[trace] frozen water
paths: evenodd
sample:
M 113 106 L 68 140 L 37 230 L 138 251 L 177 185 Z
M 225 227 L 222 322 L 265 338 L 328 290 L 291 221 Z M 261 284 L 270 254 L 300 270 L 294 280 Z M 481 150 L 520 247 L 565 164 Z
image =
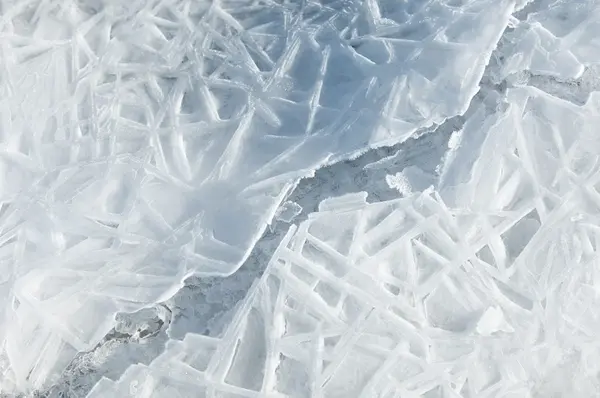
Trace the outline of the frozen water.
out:
M 600 387 L 597 377 L 600 317 L 598 309 L 598 214 L 600 210 L 600 141 L 596 134 L 600 112 L 600 96 L 594 92 L 584 106 L 575 105 L 533 88 L 517 88 L 507 91 L 508 106 L 491 115 L 478 112 L 450 144 L 455 155 L 447 157 L 438 192 L 431 190 L 377 203 L 366 203 L 366 193 L 349 194 L 323 201 L 318 211 L 297 227 L 292 227 L 274 254 L 262 278 L 256 282 L 221 338 L 189 334 L 181 341 L 170 341 L 164 353 L 148 365 L 134 365 L 118 380 L 103 379 L 89 394 L 90 398 L 110 396 L 164 397 L 185 396 L 288 397 L 503 397 L 594 396 Z M 471 154 L 462 168 L 462 154 Z
M 526 203 L 532 204 L 542 221 L 570 195 L 574 195 L 580 185 L 592 178 L 597 169 L 600 140 L 597 134 L 599 115 L 600 93 L 593 92 L 586 103 L 581 106 L 553 96 L 533 87 L 520 87 L 508 90 L 506 109 L 486 118 L 483 108 L 468 121 L 458 134 L 460 143 L 451 148 L 442 167 L 439 188 L 443 197 L 450 205 L 479 212 L 484 212 L 513 209 Z
M 501 81 L 510 75 L 525 72 L 547 75 L 562 79 L 571 79 L 580 77 L 586 67 L 600 63 L 600 3 L 595 0 L 586 0 L 574 2 L 567 0 L 539 0 L 534 2 L 522 11 L 526 17 L 522 20 L 513 20 L 515 26 L 513 31 L 506 34 L 502 41 L 500 54 L 503 58 L 500 69 L 495 77 L 497 81 Z
M 408 166 L 400 172 L 393 174 L 388 174 L 386 177 L 386 181 L 390 187 L 396 189 L 402 194 L 406 195 L 416 191 L 425 191 L 428 187 L 433 186 L 437 179 L 435 175 L 425 172 L 416 166 Z
M 105 379 L 96 386 L 88 397 L 123 396 L 134 386 L 136 396 L 158 397 L 200 391 L 208 396 L 228 393 L 241 397 L 296 396 L 315 397 L 392 396 L 396 394 L 442 396 L 444 391 L 488 393 L 487 385 L 495 380 L 496 374 L 482 375 L 472 371 L 478 367 L 495 363 L 496 358 L 480 353 L 481 335 L 488 335 L 507 345 L 512 342 L 513 329 L 497 306 L 502 306 L 508 314 L 525 316 L 502 301 L 502 294 L 486 295 L 493 278 L 470 260 L 486 237 L 463 235 L 453 215 L 437 200 L 429 194 L 369 205 L 364 203 L 365 195 L 359 194 L 326 201 L 320 211 L 289 234 L 275 254 L 264 276 L 250 293 L 221 340 L 189 335 L 181 342 L 175 341 L 149 366 L 137 365 L 131 368 L 116 382 Z
M 443 236 L 450 241 L 457 238 L 447 209 L 428 194 L 368 205 L 365 201 L 366 194 L 353 194 L 322 202 L 320 210 L 297 228 L 293 228 L 277 250 L 265 274 L 250 292 L 222 339 L 215 340 L 189 335 L 181 342 L 173 342 L 162 355 L 149 366 L 139 366 L 129 370 L 115 383 L 105 380 L 96 386 L 89 397 L 107 396 L 111 391 L 122 391 L 131 385 L 147 385 L 153 396 L 159 397 L 157 386 L 168 395 L 202 388 L 216 395 L 228 392 L 240 397 L 263 396 L 373 396 L 394 386 L 389 377 L 397 377 L 396 382 L 403 384 L 405 376 L 413 377 L 405 384 L 419 383 L 419 374 L 425 359 L 418 358 L 428 350 L 429 339 L 419 333 L 417 326 L 427 322 L 423 308 L 416 308 L 410 303 L 423 292 L 416 293 L 428 283 L 432 284 L 443 263 L 434 271 L 426 260 L 439 260 L 431 249 L 427 237 Z M 173 371 L 179 376 L 169 377 L 167 370 L 187 369 L 187 372 Z M 426 372 L 439 373 L 432 365 Z M 247 365 L 251 359 L 254 365 L 250 370 Z M 159 380 L 151 386 L 148 380 Z
M 222 277 L 235 273 L 271 220 L 293 222 L 308 206 L 290 198 L 293 188 L 320 167 L 358 156 L 369 149 L 402 142 L 470 109 L 465 126 L 451 138 L 436 193 L 428 189 L 437 178 L 406 162 L 402 150 L 365 166 L 406 198 L 367 204 L 363 193 L 324 201 L 317 213 L 291 231 L 221 339 L 189 335 L 182 341 L 171 341 L 165 353 L 151 364 L 132 366 L 118 381 L 103 380 L 92 393 L 117 396 L 153 394 L 227 396 L 286 396 L 305 392 L 311 396 L 510 396 L 594 396 L 598 329 L 596 269 L 600 95 L 592 93 L 586 103 L 572 103 L 527 86 L 503 90 L 524 75 L 545 75 L 560 80 L 577 78 L 598 64 L 600 3 L 594 0 L 443 0 L 224 1 L 0 0 L 0 389 L 0 393 L 35 390 L 53 383 L 77 353 L 94 349 L 114 327 L 116 313 L 134 313 L 171 298 L 189 275 Z M 499 39 L 495 60 L 482 84 L 499 83 L 497 110 L 471 103 Z M 127 334 L 155 333 L 157 325 L 138 331 L 135 315 Z M 560 374 L 566 374 L 572 384 L 561 384 Z
M 93 348 L 113 326 L 116 312 L 137 310 L 172 296 L 187 275 L 229 275 L 238 268 L 297 181 L 322 165 L 358 155 L 369 148 L 401 142 L 418 131 L 465 112 L 478 87 L 486 64 L 514 9 L 514 0 L 465 0 L 276 2 L 232 1 L 33 1 L 1 2 L 0 25 L 0 149 L 2 276 L 0 311 L 4 317 L 0 333 L 5 340 L 0 366 L 4 389 L 37 389 L 55 378 L 76 352 Z
M 279 207 L 275 216 L 276 219 L 288 223 L 292 222 L 303 210 L 301 206 L 297 202 L 287 201 Z

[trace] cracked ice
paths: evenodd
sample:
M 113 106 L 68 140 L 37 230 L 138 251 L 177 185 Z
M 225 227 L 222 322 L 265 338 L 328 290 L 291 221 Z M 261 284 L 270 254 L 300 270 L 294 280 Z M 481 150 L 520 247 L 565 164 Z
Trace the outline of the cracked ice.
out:
M 139 348 L 153 353 L 143 362 L 126 359 L 122 370 L 109 376 L 104 369 L 87 387 L 70 389 L 61 396 L 91 397 L 492 397 L 596 396 L 600 389 L 598 279 L 600 180 L 600 97 L 595 69 L 600 60 L 600 5 L 599 1 L 533 0 L 301 0 L 144 0 L 125 2 L 106 0 L 0 0 L 0 340 L 0 393 L 54 396 L 84 355 L 99 354 L 111 344 L 119 347 L 161 340 L 166 344 Z M 175 328 L 185 309 L 170 310 L 189 277 L 205 282 L 239 277 L 271 224 L 279 240 L 240 286 L 257 277 L 238 305 L 224 303 L 225 320 L 220 334 Z M 338 170 L 368 157 L 360 172 L 372 177 L 362 185 L 337 173 L 306 200 L 302 185 L 322 170 Z M 327 191 L 347 193 L 329 199 Z M 221 295 L 202 304 L 225 301 Z

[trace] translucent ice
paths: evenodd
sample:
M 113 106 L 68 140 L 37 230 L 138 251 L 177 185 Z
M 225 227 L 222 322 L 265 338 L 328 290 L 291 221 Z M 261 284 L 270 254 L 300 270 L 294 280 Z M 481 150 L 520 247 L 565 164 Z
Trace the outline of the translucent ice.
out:
M 600 319 L 597 264 L 600 235 L 597 223 L 600 210 L 600 177 L 598 125 L 599 95 L 593 94 L 585 106 L 576 106 L 535 89 L 519 88 L 508 91 L 509 106 L 493 115 L 477 114 L 476 123 L 465 125 L 444 172 L 439 194 L 430 191 L 390 201 L 366 203 L 366 192 L 328 199 L 298 227 L 292 227 L 274 255 L 261 279 L 256 282 L 221 338 L 215 339 L 188 334 L 184 340 L 171 342 L 163 354 L 148 366 L 136 365 L 115 381 L 104 379 L 90 392 L 90 397 L 116 396 L 135 385 L 137 397 L 186 396 L 197 390 L 209 396 L 268 397 L 487 397 L 594 396 L 600 385 L 597 380 Z M 463 153 L 471 153 L 470 168 L 453 167 Z
M 524 206 L 534 206 L 542 221 L 583 183 L 590 180 L 598 168 L 600 141 L 598 133 L 600 94 L 593 93 L 583 107 L 552 96 L 538 89 L 530 87 L 509 89 L 506 96 L 506 109 L 487 117 L 483 110 L 468 121 L 460 133 L 460 142 L 447 156 L 440 179 L 440 191 L 445 200 L 453 206 L 485 212 L 514 209 Z
M 329 200 L 297 228 L 292 228 L 275 254 L 264 275 L 251 291 L 222 338 L 217 341 L 201 338 L 192 346 L 193 335 L 188 335 L 183 342 L 173 342 L 161 357 L 148 366 L 137 365 L 116 382 L 103 380 L 88 397 L 101 397 L 130 385 L 146 385 L 153 397 L 166 396 L 174 391 L 180 394 L 200 388 L 212 391 L 216 395 L 230 393 L 243 397 L 292 396 L 331 397 L 378 396 L 400 391 L 411 392 L 434 390 L 439 387 L 435 379 L 447 370 L 458 374 L 449 377 L 447 384 L 460 379 L 467 370 L 468 353 L 442 353 L 439 360 L 461 357 L 457 364 L 436 365 L 428 363 L 429 350 L 436 338 L 444 339 L 442 331 L 426 324 L 440 320 L 445 326 L 447 321 L 425 310 L 431 291 L 442 291 L 446 300 L 457 290 L 453 304 L 462 303 L 452 315 L 455 319 L 472 318 L 492 302 L 477 293 L 460 288 L 469 285 L 465 279 L 444 276 L 446 267 L 460 271 L 463 253 L 458 249 L 462 245 L 451 215 L 443 205 L 429 195 L 419 195 L 387 202 L 367 204 L 362 193 Z
M 501 388 L 519 387 L 518 381 L 498 379 L 504 372 L 492 350 L 515 345 L 512 328 L 521 332 L 531 325 L 518 323 L 531 319 L 530 313 L 514 304 L 500 291 L 496 280 L 477 263 L 477 252 L 489 245 L 484 234 L 470 236 L 461 230 L 477 223 L 475 219 L 455 215 L 430 193 L 387 202 L 366 204 L 364 195 L 358 194 L 330 200 L 298 228 L 292 228 L 275 254 L 261 280 L 256 283 L 221 339 L 211 339 L 189 334 L 182 342 L 172 342 L 163 354 L 148 366 L 138 365 L 131 368 L 117 381 L 102 380 L 90 394 L 90 398 L 108 396 L 136 385 L 137 396 L 157 397 L 188 394 L 193 391 L 209 391 L 216 396 L 227 393 L 242 397 L 302 396 L 321 397 L 427 396 L 440 398 L 451 391 L 456 396 L 485 396 Z M 487 341 L 480 336 L 493 329 Z M 490 369 L 489 375 L 476 369 Z
M 476 330 L 479 334 L 487 336 L 500 331 L 507 332 L 514 332 L 514 330 L 506 321 L 503 313 L 501 309 L 496 307 L 489 307 L 483 314 L 477 323 Z
M 416 191 L 423 191 L 435 183 L 436 177 L 429 173 L 427 173 L 415 166 L 410 166 L 395 174 L 386 176 L 386 181 L 390 188 L 398 190 L 401 194 L 406 195 Z
M 499 74 L 495 77 L 499 81 L 512 74 L 527 71 L 536 74 L 550 75 L 562 79 L 571 79 L 579 77 L 587 66 L 600 63 L 600 3 L 595 0 L 583 0 L 575 2 L 568 0 L 540 0 L 530 5 L 531 9 L 524 20 L 516 22 L 514 31 L 507 33 L 502 41 L 501 53 L 503 57 Z
M 171 295 L 187 275 L 229 275 L 239 267 L 289 191 L 316 168 L 375 147 L 403 141 L 417 131 L 464 112 L 476 92 L 486 64 L 514 8 L 514 0 L 465 0 L 276 2 L 232 1 L 32 1 L 1 2 L 0 31 L 0 149 L 2 276 L 0 311 L 5 317 L 0 333 L 5 339 L 0 368 L 5 389 L 35 389 L 54 379 L 75 352 L 93 348 L 112 326 L 115 312 L 137 310 Z
M 285 201 L 278 209 L 275 218 L 282 221 L 286 223 L 290 223 L 301 213 L 303 209 L 298 203 L 290 201 Z

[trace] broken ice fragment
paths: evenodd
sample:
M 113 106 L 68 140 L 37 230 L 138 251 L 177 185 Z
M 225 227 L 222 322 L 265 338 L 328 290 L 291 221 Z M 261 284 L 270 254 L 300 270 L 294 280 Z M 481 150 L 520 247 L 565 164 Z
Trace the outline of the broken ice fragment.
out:
M 86 3 L 4 2 L 2 11 L 0 65 L 0 118 L 2 206 L 10 209 L 0 217 L 5 234 L 7 271 L 1 311 L 21 321 L 3 323 L 0 332 L 9 351 L 0 373 L 20 392 L 43 387 L 59 374 L 69 355 L 94 347 L 114 324 L 115 313 L 135 311 L 172 296 L 188 275 L 227 276 L 239 269 L 279 207 L 299 180 L 323 165 L 358 155 L 371 148 L 403 142 L 417 132 L 465 112 L 477 90 L 485 67 L 515 7 L 514 0 L 420 1 L 415 3 L 378 1 L 311 2 L 301 6 L 296 2 L 225 1 L 217 2 L 133 2 L 123 5 L 110 2 L 93 7 Z M 44 352 L 44 361 L 38 361 L 34 352 Z M 58 280 L 62 289 L 49 288 Z
M 289 223 L 293 221 L 303 210 L 301 206 L 295 202 L 289 201 L 285 201 L 280 207 L 277 211 L 275 218 L 284 222 Z
M 502 39 L 499 52 L 502 58 L 499 64 L 499 69 L 492 76 L 499 82 L 511 75 L 526 71 L 531 73 L 552 76 L 563 80 L 568 79 L 574 79 L 580 77 L 586 67 L 600 63 L 600 42 L 597 37 L 600 30 L 600 4 L 594 0 L 587 0 L 579 1 L 575 6 L 572 2 L 565 0 L 542 0 L 536 2 L 531 11 L 526 14 L 526 19 L 518 22 L 513 32 L 508 32 Z
M 394 175 L 386 175 L 386 181 L 391 189 L 396 189 L 403 195 L 407 195 L 413 192 L 421 192 L 432 186 L 436 179 L 434 175 L 425 172 L 421 169 L 415 166 L 409 166 Z
M 491 307 L 486 310 L 478 321 L 476 325 L 476 332 L 484 336 L 489 336 L 497 332 L 507 332 L 509 333 L 514 332 L 514 329 L 508 324 L 504 318 L 504 315 L 501 309 L 497 307 Z

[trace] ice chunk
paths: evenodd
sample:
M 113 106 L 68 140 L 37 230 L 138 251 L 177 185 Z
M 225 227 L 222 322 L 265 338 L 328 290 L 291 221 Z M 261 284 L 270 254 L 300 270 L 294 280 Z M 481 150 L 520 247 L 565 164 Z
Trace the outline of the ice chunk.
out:
M 508 324 L 507 324 L 503 313 L 501 309 L 496 307 L 491 307 L 486 310 L 477 323 L 476 327 L 476 331 L 480 334 L 486 336 L 492 335 L 493 333 L 501 331 L 504 332 L 514 332 L 514 329 Z
M 286 192 L 303 176 L 325 162 L 364 151 L 367 147 L 402 141 L 418 129 L 463 112 L 476 91 L 483 68 L 512 10 L 512 1 L 477 1 L 448 5 L 444 2 L 424 1 L 411 6 L 372 3 L 340 8 L 311 4 L 310 17 L 291 4 L 246 10 L 238 2 L 212 7 L 200 24 L 191 26 L 185 18 L 147 8 L 126 21 L 111 35 L 112 7 L 90 16 L 85 9 L 69 9 L 69 23 L 78 27 L 74 65 L 62 49 L 48 57 L 43 51 L 22 67 L 11 66 L 12 88 L 20 92 L 50 92 L 31 101 L 15 99 L 14 103 L 28 103 L 31 109 L 10 109 L 12 101 L 3 101 L 14 131 L 44 131 L 45 138 L 34 161 L 23 156 L 18 170 L 54 172 L 52 189 L 58 191 L 53 201 L 72 202 L 86 216 L 113 224 L 133 242 L 147 239 L 179 245 L 189 244 L 189 263 L 195 262 L 200 272 L 229 274 L 240 264 Z M 57 108 L 70 116 L 72 125 L 63 126 L 62 115 L 41 113 L 32 121 L 22 118 L 36 109 L 51 110 Z M 59 16 L 45 16 L 35 26 L 40 35 L 61 21 Z M 9 137 L 17 146 L 38 145 L 31 136 Z M 81 81 L 76 97 L 69 90 L 69 72 Z M 86 176 L 75 175 L 78 167 L 87 167 Z M 39 76 L 36 82 L 26 82 L 25 74 Z M 107 174 L 103 180 L 91 181 L 100 172 Z M 205 10 L 198 4 L 192 18 Z M 26 15 L 14 16 L 27 25 Z M 194 47 L 195 58 L 185 52 Z
M 222 394 L 229 393 L 247 397 L 292 395 L 330 397 L 416 396 L 439 397 L 509 396 L 530 397 L 549 395 L 592 396 L 598 387 L 598 329 L 600 322 L 597 261 L 600 229 L 596 226 L 600 209 L 599 141 L 597 136 L 599 96 L 593 93 L 588 103 L 580 107 L 533 88 L 517 88 L 508 91 L 509 105 L 494 115 L 478 114 L 478 123 L 466 124 L 454 157 L 448 157 L 440 194 L 430 191 L 380 203 L 366 203 L 366 192 L 328 199 L 298 227 L 292 227 L 275 253 L 261 279 L 252 288 L 220 340 L 188 335 L 183 343 L 174 343 L 135 379 L 142 384 L 149 373 L 167 389 L 185 394 L 190 384 Z M 94 391 L 107 393 L 133 381 L 129 373 L 113 384 L 103 381 Z M 455 167 L 463 151 L 470 153 L 469 168 Z M 165 369 L 186 369 L 165 377 Z M 189 365 L 191 354 L 203 366 Z M 186 349 L 187 339 L 198 339 Z
M 285 201 L 277 211 L 275 218 L 284 222 L 289 223 L 293 221 L 302 211 L 302 207 L 298 203 L 290 201 Z
M 587 103 L 581 107 L 533 88 L 510 89 L 507 95 L 509 102 L 507 109 L 486 119 L 481 125 L 466 123 L 462 143 L 456 155 L 444 167 L 440 187 L 442 196 L 451 207 L 487 215 L 490 226 L 498 223 L 494 215 L 513 213 L 515 217 L 512 225 L 506 225 L 500 236 L 491 239 L 487 249 L 479 253 L 479 260 L 495 272 L 499 270 L 503 280 L 530 300 L 542 300 L 554 289 L 565 282 L 571 273 L 593 255 L 594 230 L 587 230 L 585 219 L 594 218 L 598 183 L 600 142 L 597 137 L 598 114 L 598 93 L 593 93 Z M 471 170 L 462 167 L 464 156 L 475 158 Z
M 269 2 L 227 1 L 216 2 L 84 2 L 2 2 L 0 61 L 0 200 L 2 204 L 4 256 L 1 311 L 23 321 L 3 324 L 0 333 L 13 351 L 3 371 L 19 391 L 40 387 L 61 371 L 53 362 L 67 352 L 91 349 L 111 326 L 115 313 L 141 309 L 172 294 L 189 274 L 225 276 L 237 271 L 293 186 L 320 166 L 361 153 L 369 148 L 397 143 L 410 137 L 413 133 L 464 112 L 477 90 L 483 71 L 515 5 L 514 0 L 420 1 Z M 28 344 L 46 352 L 50 359 L 36 362 L 35 356 L 15 354 L 28 351 Z M 35 334 L 37 324 L 45 333 Z
M 479 278 L 492 282 L 483 275 L 467 274 L 469 256 L 475 257 L 475 248 L 461 236 L 454 215 L 431 194 L 412 195 L 405 198 L 379 203 L 365 203 L 363 193 L 328 200 L 298 228 L 292 228 L 277 250 L 262 278 L 253 287 L 221 339 L 213 345 L 213 352 L 202 348 L 210 339 L 189 335 L 184 339 L 200 338 L 200 345 L 173 344 L 135 380 L 141 385 L 149 373 L 161 378 L 162 388 L 182 394 L 189 388 L 188 383 L 220 393 L 230 392 L 249 397 L 290 395 L 331 397 L 376 396 L 386 393 L 421 393 L 435 390 L 446 383 L 463 384 L 471 362 L 478 359 L 475 335 L 467 342 L 462 332 L 452 333 L 495 303 L 500 293 L 484 294 Z M 123 387 L 132 382 L 130 371 L 115 383 Z M 111 384 L 102 381 L 93 391 L 101 396 Z M 191 364 L 188 355 L 202 357 L 202 368 Z M 502 307 L 513 316 L 515 310 L 503 303 L 497 303 Z M 439 319 L 437 309 L 442 302 L 446 310 Z M 171 372 L 169 378 L 164 378 L 166 368 Z
M 415 166 L 410 166 L 393 175 L 386 175 L 386 181 L 390 188 L 398 190 L 401 194 L 406 195 L 415 192 L 424 191 L 435 183 L 436 178 L 433 174 L 424 172 L 423 170 Z
M 402 159 L 405 154 L 402 150 L 397 150 L 394 154 L 390 155 L 371 163 L 367 164 L 364 168 L 367 170 L 373 170 L 388 169 L 393 167 L 397 165 Z
M 525 87 L 508 90 L 506 109 L 487 117 L 484 111 L 467 123 L 461 133 L 461 143 L 445 160 L 439 186 L 442 197 L 452 206 L 479 209 L 484 212 L 534 207 L 539 216 L 545 219 L 550 212 L 587 181 L 591 183 L 598 168 L 598 148 L 600 144 L 596 131 L 599 118 L 598 105 L 600 98 L 599 93 L 592 93 L 587 103 L 582 106 L 554 97 L 536 88 Z
M 600 31 L 600 4 L 594 0 L 587 0 L 579 1 L 575 4 L 567 0 L 544 0 L 536 2 L 532 7 L 532 11 L 526 14 L 526 19 L 517 23 L 514 31 L 510 32 L 502 39 L 501 52 L 503 58 L 498 74 L 494 77 L 499 81 L 510 75 L 524 71 L 528 71 L 534 74 L 541 74 L 553 76 L 562 79 L 572 79 L 581 76 L 585 67 L 600 63 L 600 40 L 598 39 Z
M 367 203 L 367 198 L 368 194 L 365 192 L 358 193 L 353 193 L 335 197 L 324 199 L 319 205 L 319 211 L 322 212 L 345 209 L 351 210 L 364 205 Z
M 598 211 L 599 166 L 597 130 L 598 122 L 598 94 L 593 92 L 587 103 L 581 106 L 557 98 L 534 88 L 517 88 L 507 92 L 508 105 L 506 110 L 464 127 L 460 148 L 443 167 L 441 194 L 452 208 L 459 209 L 463 215 L 474 213 L 491 225 L 503 225 L 497 217 L 511 212 L 517 217 L 496 237 L 488 233 L 488 244 L 477 253 L 476 267 L 481 267 L 497 275 L 499 290 L 513 307 L 539 313 L 540 319 L 536 333 L 544 333 L 526 341 L 526 332 L 521 336 L 523 343 L 514 349 L 514 360 L 521 363 L 522 370 L 510 369 L 511 373 L 524 380 L 539 379 L 541 384 L 529 393 L 535 396 L 561 391 L 566 395 L 578 395 L 572 391 L 593 391 L 597 384 L 578 357 L 569 356 L 573 352 L 583 352 L 597 320 L 594 288 L 596 278 L 590 267 L 597 255 L 598 230 L 588 220 L 596 219 Z M 473 158 L 472 168 L 464 167 L 464 156 Z M 566 375 L 565 369 L 578 369 L 578 365 L 585 368 Z M 571 380 L 578 380 L 579 386 L 572 385 Z M 469 234 L 477 235 L 481 231 L 475 230 Z
M 499 75 L 495 76 L 496 80 L 501 80 L 511 75 L 526 71 L 539 75 L 547 75 L 563 79 L 569 79 L 578 78 L 584 72 L 584 66 L 570 50 L 563 47 L 561 39 L 554 36 L 539 23 L 530 24 L 520 23 L 513 32 L 504 37 L 507 42 L 503 48 L 506 55 Z
M 411 194 L 413 191 L 412 185 L 406 176 L 401 172 L 394 175 L 386 175 L 386 181 L 389 187 L 396 190 L 401 194 L 405 196 Z

